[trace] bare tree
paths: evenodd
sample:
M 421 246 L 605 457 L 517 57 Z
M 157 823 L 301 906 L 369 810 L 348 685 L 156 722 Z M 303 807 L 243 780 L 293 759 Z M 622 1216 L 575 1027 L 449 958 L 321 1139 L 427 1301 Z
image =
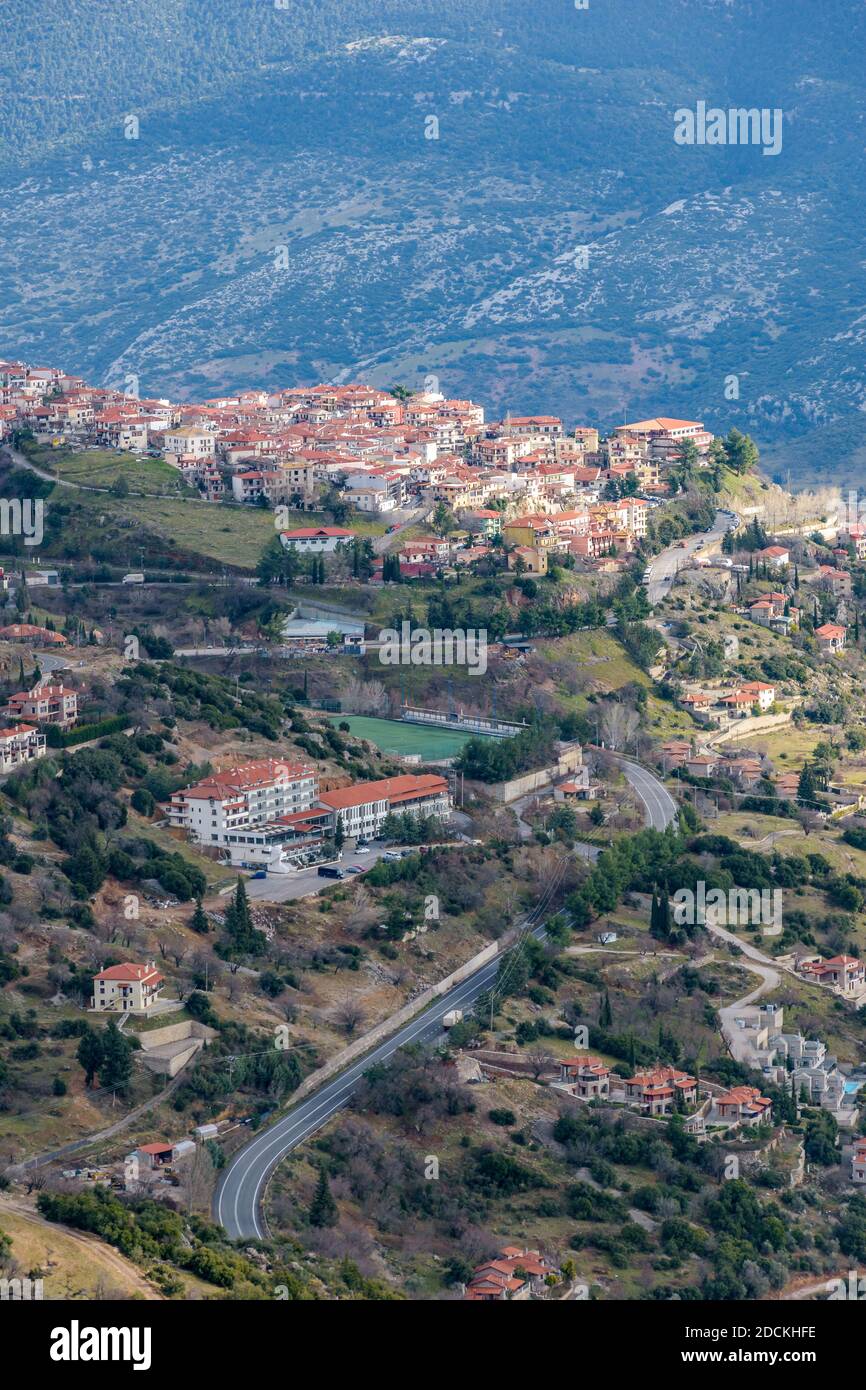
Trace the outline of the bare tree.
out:
M 365 1012 L 358 1002 L 348 996 L 335 1014 L 335 1021 L 347 1037 L 352 1037 L 365 1018 Z
M 640 725 L 639 715 L 631 706 L 615 701 L 608 701 L 603 704 L 600 722 L 601 732 L 608 746 L 618 751 L 627 747 L 633 742 Z
M 535 1050 L 528 1054 L 525 1059 L 529 1065 L 534 1079 L 537 1083 L 545 1072 L 553 1070 L 556 1064 L 554 1059 L 550 1054 L 546 1053 L 542 1050 Z

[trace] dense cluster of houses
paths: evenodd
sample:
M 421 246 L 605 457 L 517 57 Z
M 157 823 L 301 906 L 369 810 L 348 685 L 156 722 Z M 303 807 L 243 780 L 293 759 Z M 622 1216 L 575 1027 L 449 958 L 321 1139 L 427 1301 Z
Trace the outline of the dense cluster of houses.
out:
M 837 1057 L 830 1054 L 823 1040 L 806 1038 L 800 1033 L 783 1032 L 784 1008 L 775 1004 L 763 1004 L 734 1018 L 730 1041 L 734 1057 L 759 1072 L 774 1085 L 793 1090 L 797 1098 L 839 1114 L 845 1106 L 850 1106 L 845 1077 L 838 1065 Z
M 679 703 L 691 713 L 697 722 L 723 726 L 735 719 L 766 713 L 773 708 L 777 697 L 776 687 L 770 683 L 758 681 L 720 683 L 712 688 L 695 687 L 686 690 L 679 698 Z
M 190 405 L 140 396 L 133 380 L 128 391 L 93 387 L 60 369 L 0 361 L 0 436 L 27 427 L 40 439 L 79 448 L 103 447 L 162 457 L 206 499 L 314 510 L 334 488 L 353 511 L 381 518 L 408 506 L 446 504 L 484 551 L 507 515 L 525 568 L 535 573 L 551 550 L 567 550 L 591 564 L 629 553 L 645 532 L 650 501 L 670 491 L 665 475 L 687 445 L 694 464 L 705 464 L 712 438 L 701 422 L 663 417 L 623 424 L 603 439 L 596 429 L 580 427 L 568 434 L 558 416 L 512 416 L 489 422 L 482 406 L 428 389 L 400 397 L 364 384 L 245 391 Z M 347 537 L 298 531 L 283 538 L 301 550 L 329 549 Z M 428 536 L 402 559 L 409 565 L 435 565 L 447 559 Z M 621 505 L 606 500 L 627 493 Z M 556 516 L 552 530 L 543 520 Z
M 681 770 L 690 776 L 719 784 L 729 781 L 738 792 L 774 795 L 781 801 L 798 801 L 800 797 L 800 773 L 794 770 L 778 772 L 769 758 L 757 752 L 734 746 L 713 747 L 698 740 L 679 739 L 666 740 L 657 749 L 655 760 L 658 767 L 665 774 Z M 832 779 L 820 793 L 828 811 L 819 814 L 845 815 L 866 810 L 866 794 L 860 785 Z M 760 710 L 759 704 L 744 711 L 749 714 Z M 726 722 L 716 714 L 712 722 Z
M 440 774 L 405 774 L 370 782 L 321 789 L 317 771 L 312 765 L 291 763 L 278 759 L 263 759 L 215 772 L 203 781 L 174 794 L 165 809 L 169 825 L 185 832 L 198 845 L 217 847 L 234 866 L 266 867 L 273 872 L 291 872 L 311 850 L 315 852 L 335 836 L 339 824 L 345 837 L 364 840 L 377 836 L 388 814 L 448 818 L 451 808 L 449 784 Z

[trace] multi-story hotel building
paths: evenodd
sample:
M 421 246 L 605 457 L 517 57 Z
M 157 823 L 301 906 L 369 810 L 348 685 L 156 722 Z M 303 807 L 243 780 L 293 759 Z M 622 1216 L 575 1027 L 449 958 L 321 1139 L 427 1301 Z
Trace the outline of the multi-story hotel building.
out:
M 450 798 L 447 780 L 438 774 L 412 775 L 406 774 L 322 793 L 318 803 L 333 813 L 335 825 L 338 817 L 342 822 L 344 834 L 348 837 L 367 837 L 377 834 L 389 813 L 425 816 L 446 817 L 450 811 Z
M 222 771 L 192 787 L 174 794 L 166 809 L 170 826 L 184 829 L 196 843 L 223 848 L 232 864 L 239 866 L 265 866 L 275 872 L 290 872 L 303 850 L 320 845 L 336 831 L 338 820 L 347 839 L 377 835 L 388 813 L 447 817 L 452 807 L 447 779 L 438 775 L 403 775 L 319 793 L 317 773 L 311 766 L 269 759 Z
M 280 818 L 309 809 L 315 802 L 318 791 L 318 778 L 313 766 L 276 759 L 265 759 L 251 762 L 215 773 L 198 784 L 173 794 L 167 809 L 169 824 L 186 830 L 190 838 L 204 845 L 229 846 L 249 843 L 249 830 Z

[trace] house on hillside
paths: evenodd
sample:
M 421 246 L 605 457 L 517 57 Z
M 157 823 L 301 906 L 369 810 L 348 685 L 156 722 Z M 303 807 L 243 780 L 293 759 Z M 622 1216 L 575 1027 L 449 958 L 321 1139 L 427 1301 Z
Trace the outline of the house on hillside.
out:
M 94 991 L 90 1006 L 92 1010 L 122 1013 L 146 1013 L 153 1009 L 165 983 L 165 978 L 157 969 L 154 962 L 144 964 L 128 963 L 111 966 L 97 973 L 93 978 Z
M 466 1301 L 496 1301 L 515 1300 L 524 1301 L 545 1291 L 547 1278 L 557 1279 L 560 1273 L 539 1251 L 515 1246 L 504 1247 L 497 1258 L 482 1263 L 475 1267 L 472 1277 L 463 1295 Z
M 843 626 L 833 623 L 827 623 L 814 630 L 814 634 L 822 653 L 833 654 L 840 652 L 845 649 L 846 631 Z

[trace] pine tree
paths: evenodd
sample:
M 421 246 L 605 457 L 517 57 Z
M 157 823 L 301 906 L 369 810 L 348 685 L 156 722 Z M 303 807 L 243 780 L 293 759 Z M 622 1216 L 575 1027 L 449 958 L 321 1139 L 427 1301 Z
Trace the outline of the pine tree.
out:
M 76 1054 L 77 1059 L 85 1073 L 85 1083 L 88 1088 L 93 1085 L 94 1079 L 104 1060 L 104 1049 L 101 1037 L 92 1029 L 88 1027 L 87 1032 L 83 1033 L 80 1039 Z
M 253 954 L 261 954 L 267 944 L 263 934 L 255 928 L 243 879 L 239 877 L 235 893 L 228 906 L 225 918 L 225 929 L 234 952 L 245 952 Z
M 201 895 L 196 898 L 196 904 L 194 912 L 190 920 L 189 927 L 198 934 L 207 934 L 210 929 L 210 925 L 208 917 L 203 908 Z
M 345 842 L 345 833 L 342 816 L 337 816 L 336 821 L 334 837 L 334 841 L 335 847 L 338 852 L 342 849 Z
M 127 1090 L 132 1070 L 132 1047 L 119 1030 L 115 1021 L 111 1019 L 103 1035 L 103 1060 L 99 1069 L 99 1079 L 102 1087 L 123 1093 Z
M 309 1216 L 310 1225 L 320 1228 L 325 1227 L 331 1227 L 337 1224 L 338 1218 L 338 1212 L 336 1204 L 330 1189 L 328 1176 L 326 1168 L 323 1164 L 319 1170 L 316 1189 L 310 1209 Z
M 608 1029 L 612 1026 L 612 1013 L 609 992 L 606 992 L 603 999 L 599 1015 L 599 1028 Z

